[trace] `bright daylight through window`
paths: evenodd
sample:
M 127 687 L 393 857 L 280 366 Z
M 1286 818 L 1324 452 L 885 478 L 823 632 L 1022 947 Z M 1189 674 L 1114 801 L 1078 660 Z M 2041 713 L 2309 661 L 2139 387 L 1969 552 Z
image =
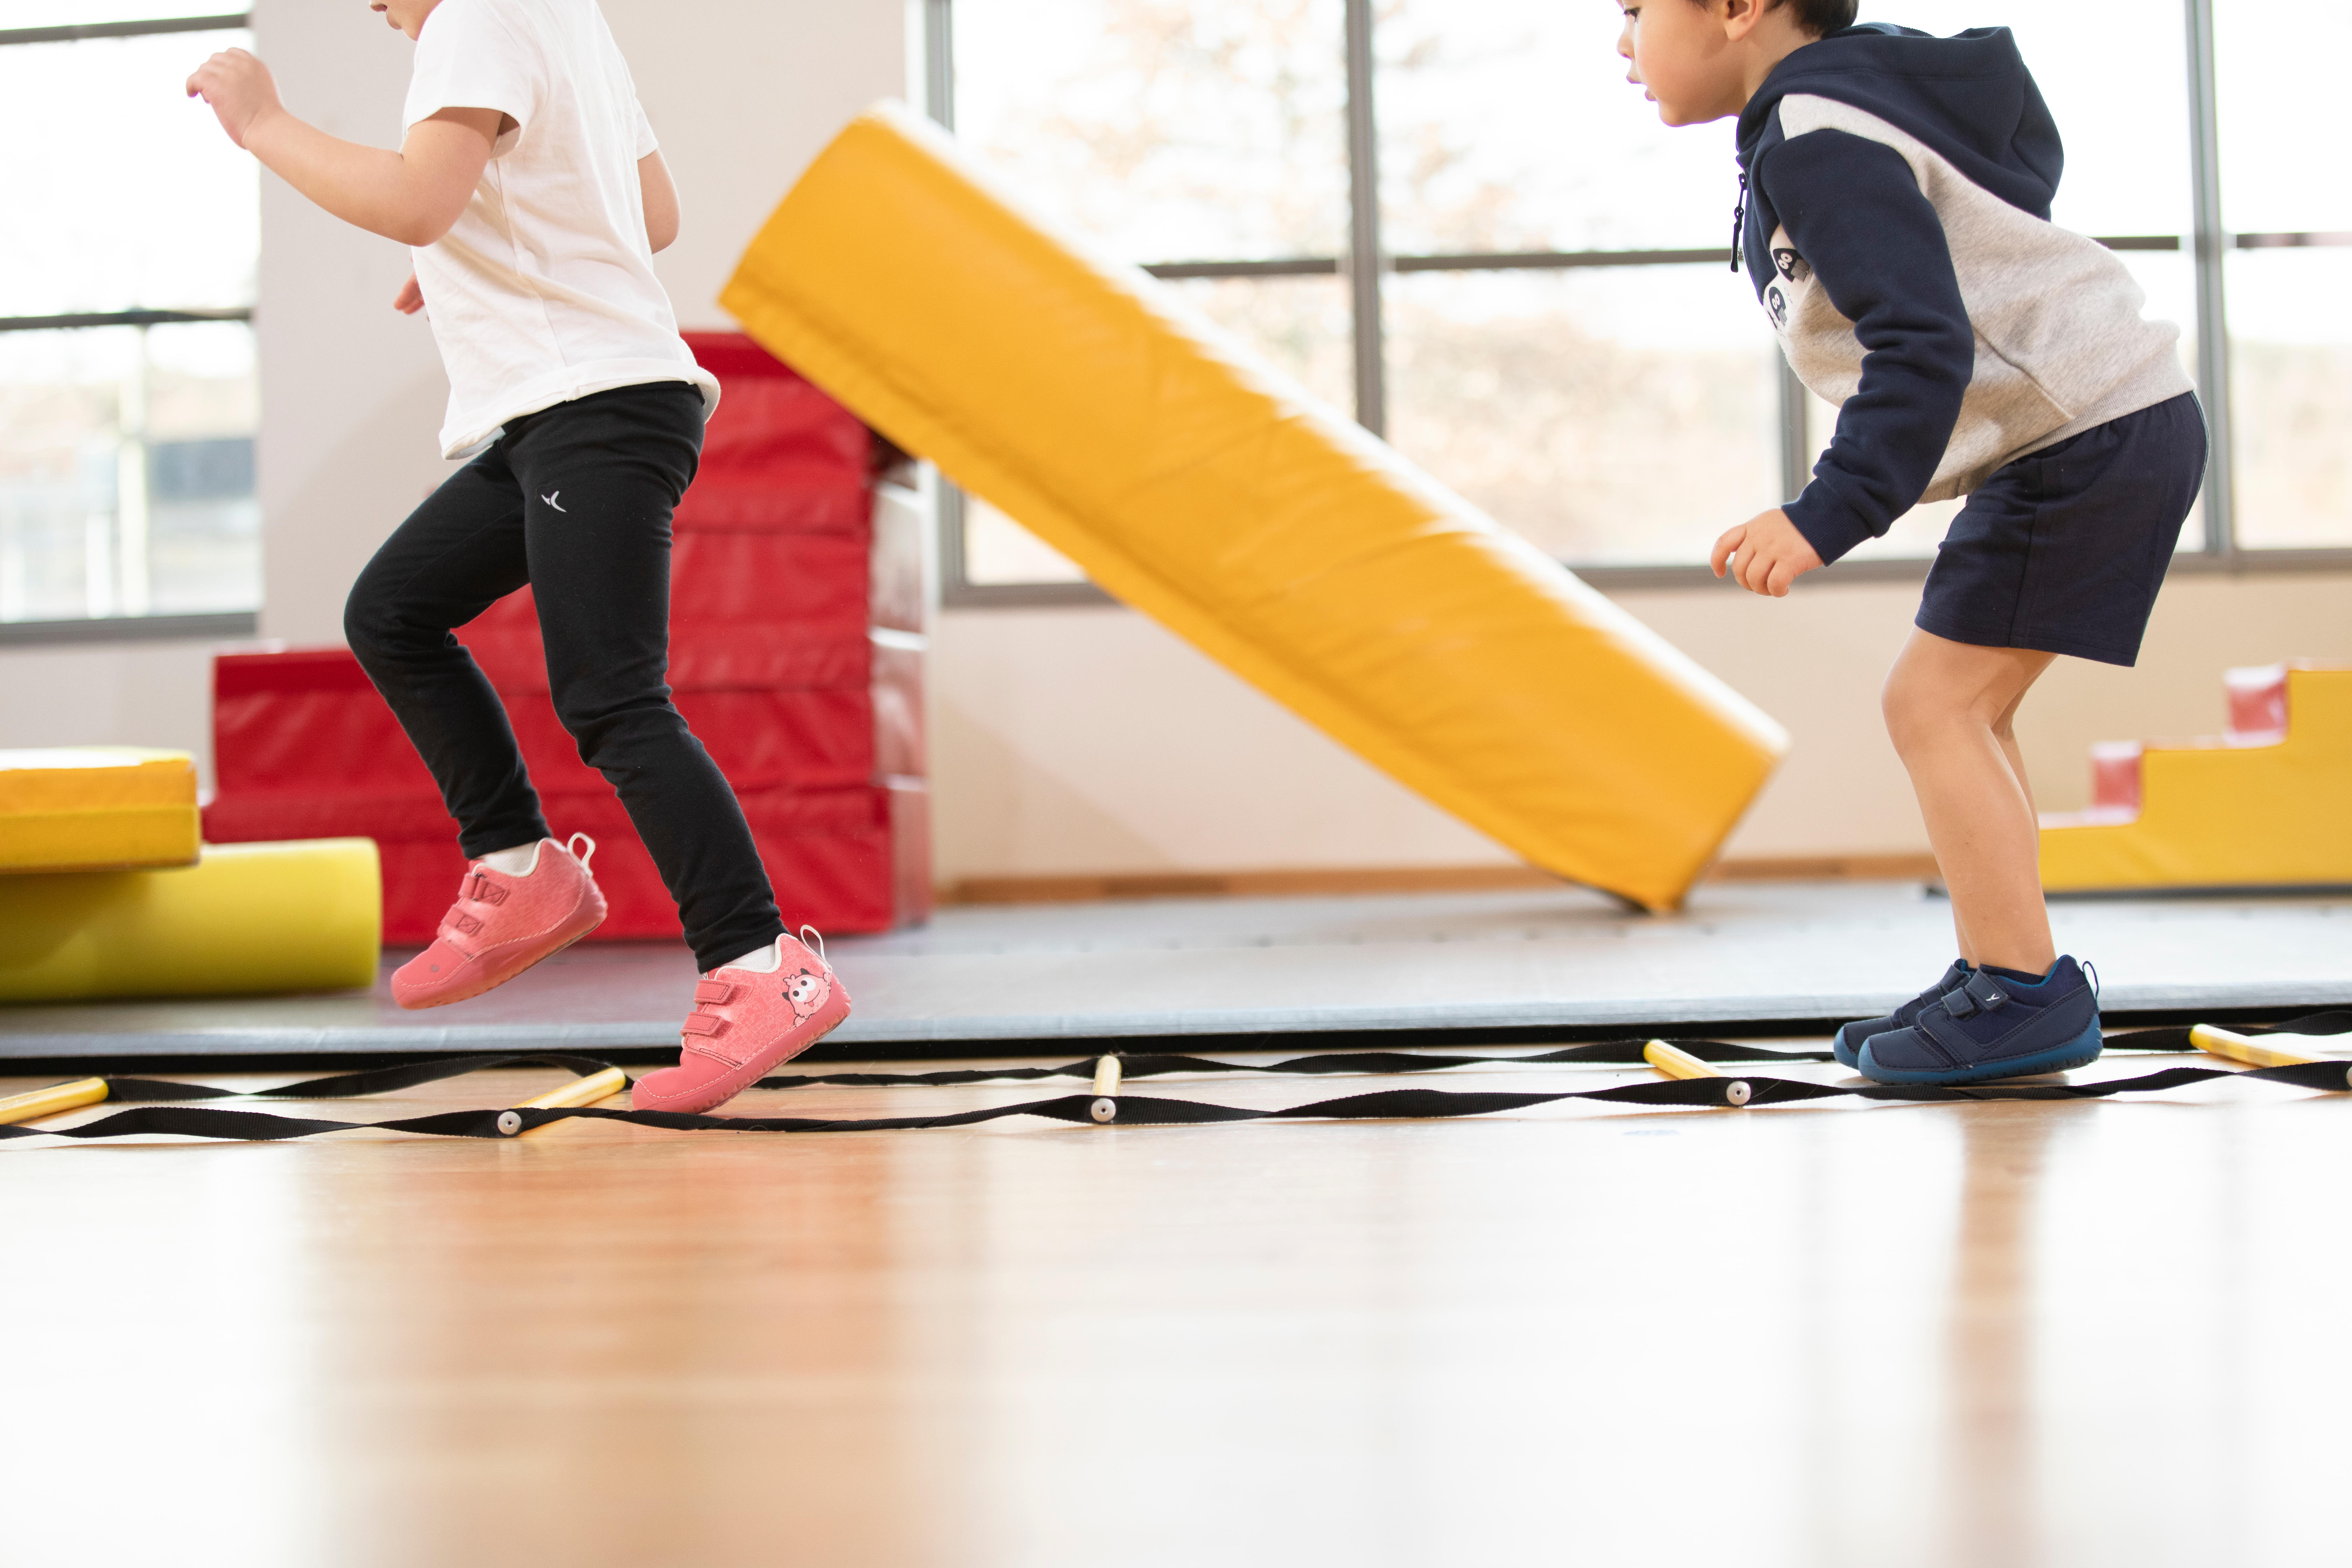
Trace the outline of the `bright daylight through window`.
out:
M 1507 0 L 930 0 L 952 7 L 951 123 L 1018 188 L 1113 252 L 1150 268 L 1335 406 L 1363 414 L 1408 456 L 1539 546 L 1579 567 L 1695 566 L 1724 528 L 1797 493 L 1835 418 L 1786 374 L 1749 283 L 1727 265 L 1737 174 L 1729 124 L 1669 132 L 1623 77 L 1614 7 Z M 2325 81 L 2282 91 L 2276 70 L 2320 72 L 2324 47 L 2282 61 L 2231 8 L 2192 0 L 2159 26 L 2118 29 L 2098 0 L 1985 0 L 1965 22 L 2011 26 L 2064 135 L 2068 156 L 2055 220 L 2114 245 L 2148 294 L 2148 312 L 2181 327 L 2181 356 L 2210 401 L 2227 389 L 2231 458 L 2181 540 L 2184 552 L 2352 547 L 2352 202 L 2259 148 L 2318 145 Z M 987 505 L 967 497 L 948 552 L 951 589 L 1077 581 L 1076 569 Z M 1374 331 L 1365 331 L 1351 273 L 1350 93 L 1370 104 L 1380 191 Z M 1930 556 L 1958 502 L 1919 508 L 1855 560 Z M 1947 0 L 1867 5 L 1866 17 L 1948 33 L 1961 24 Z M 2352 47 L 2352 23 L 2307 0 L 2286 0 L 2298 26 Z M 1373 69 L 1349 73 L 1349 12 L 1371 34 Z M 2227 320 L 2229 353 L 2200 363 L 2200 326 Z M 2218 79 L 2218 115 L 2200 140 L 2195 84 Z M 2210 163 L 2208 251 L 2200 270 L 2197 190 Z
M 135 628 L 171 617 L 248 616 L 258 606 L 261 572 L 254 455 L 258 404 L 252 326 L 258 238 L 256 168 L 186 102 L 180 89 L 190 69 L 214 51 L 251 39 L 221 5 L 126 6 L 125 0 L 0 0 L 0 132 L 12 147 L 9 223 L 0 258 L 0 637 Z

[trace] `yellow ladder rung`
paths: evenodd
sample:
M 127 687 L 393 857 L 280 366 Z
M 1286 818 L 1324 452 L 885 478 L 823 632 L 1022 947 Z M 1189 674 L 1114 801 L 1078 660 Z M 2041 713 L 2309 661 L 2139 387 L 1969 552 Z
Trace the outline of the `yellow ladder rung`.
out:
M 614 1067 L 576 1079 L 556 1089 L 517 1103 L 509 1110 L 572 1108 L 593 1105 L 620 1094 L 630 1086 L 625 1070 Z M 540 1129 L 519 1129 L 509 1135 L 523 1136 Z M 499 1131 L 509 1131 L 502 1116 Z
M 2190 1032 L 2191 1044 L 2209 1054 L 2244 1065 L 2260 1068 L 2302 1065 L 2326 1058 L 2292 1051 L 2214 1026 L 2199 1024 Z
M 89 1078 L 0 1100 L 0 1124 L 15 1124 L 30 1121 L 106 1100 L 110 1091 L 105 1079 Z
M 1726 1076 L 1709 1064 L 1664 1040 L 1652 1039 L 1643 1047 L 1644 1058 L 1653 1068 L 1670 1078 L 1680 1079 L 1719 1078 Z

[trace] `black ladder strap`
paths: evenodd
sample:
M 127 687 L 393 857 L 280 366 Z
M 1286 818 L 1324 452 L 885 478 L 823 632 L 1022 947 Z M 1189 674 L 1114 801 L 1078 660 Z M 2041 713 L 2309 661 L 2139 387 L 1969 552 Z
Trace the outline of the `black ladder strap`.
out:
M 1912 1103 L 2083 1100 L 2161 1091 L 2222 1079 L 2252 1079 L 2320 1091 L 2352 1092 L 2352 1066 L 2333 1060 L 2250 1070 L 2176 1067 L 2132 1079 L 2085 1084 L 1992 1084 L 1965 1087 L 1833 1085 L 1764 1077 L 1652 1080 L 1595 1089 L 1549 1092 L 1454 1091 L 1421 1088 L 1379 1091 L 1268 1110 L 1149 1096 L 1094 1097 L 1083 1094 L 937 1115 L 880 1118 L 727 1117 L 588 1107 L 464 1110 L 373 1123 L 291 1118 L 262 1112 L 174 1106 L 145 1106 L 60 1130 L 0 1125 L 0 1140 L 52 1137 L 86 1141 L 161 1134 L 244 1141 L 277 1141 L 365 1129 L 437 1136 L 497 1139 L 568 1120 L 606 1121 L 677 1131 L 792 1133 L 904 1131 L 968 1126 L 1025 1115 L 1076 1123 L 1107 1122 L 1148 1126 L 1293 1120 L 1432 1120 L 1475 1116 L 1579 1100 L 1685 1109 L 1792 1103 L 1843 1098 Z
M 1638 1082 L 1600 1089 L 1534 1094 L 1420 1089 L 1356 1095 L 1280 1110 L 1259 1110 L 1157 1097 L 1124 1096 L 1107 1100 L 1081 1095 L 930 1116 L 855 1119 L 720 1117 L 590 1107 L 459 1110 L 370 1124 L 187 1106 L 186 1101 L 236 1098 L 320 1100 L 362 1098 L 508 1066 L 554 1065 L 584 1078 L 609 1067 L 599 1059 L 563 1053 L 448 1058 L 363 1070 L 250 1091 L 130 1078 L 106 1079 L 110 1100 L 137 1107 L 63 1130 L 0 1125 L 0 1140 L 52 1137 L 90 1140 L 153 1134 L 269 1142 L 368 1128 L 434 1136 L 501 1138 L 566 1119 L 612 1120 L 673 1131 L 793 1132 L 909 1130 L 964 1126 L 1024 1115 L 1074 1121 L 1101 1121 L 1100 1106 L 1129 1126 L 1301 1119 L 1412 1120 L 1471 1116 L 1573 1100 L 1682 1107 L 1728 1106 L 1732 1083 L 1744 1084 L 1753 1106 L 1844 1097 L 1915 1103 L 2087 1100 L 2173 1089 L 2225 1078 L 2248 1078 L 2329 1092 L 2347 1089 L 2347 1065 L 2332 1060 L 2260 1069 L 2174 1068 L 2132 1079 L 2085 1084 L 1990 1084 L 1969 1087 L 1832 1085 L 1765 1077 Z M 1475 1065 L 1642 1065 L 1642 1040 L 1574 1046 L 1535 1056 L 1446 1056 L 1405 1052 L 1326 1053 L 1260 1066 L 1182 1055 L 1119 1055 L 1125 1078 L 1188 1071 L 1235 1075 L 1402 1074 Z M 914 1074 L 783 1075 L 761 1080 L 759 1087 L 946 1085 L 1091 1077 L 1098 1058 L 1056 1067 Z M 1829 1053 L 1774 1051 L 1717 1041 L 1670 1041 L 1710 1064 L 1818 1062 Z M 2327 1037 L 2352 1033 L 2352 1011 L 2332 1011 L 2236 1033 Z M 2187 1027 L 2168 1027 L 2110 1036 L 2112 1048 L 2169 1052 L 2194 1050 Z

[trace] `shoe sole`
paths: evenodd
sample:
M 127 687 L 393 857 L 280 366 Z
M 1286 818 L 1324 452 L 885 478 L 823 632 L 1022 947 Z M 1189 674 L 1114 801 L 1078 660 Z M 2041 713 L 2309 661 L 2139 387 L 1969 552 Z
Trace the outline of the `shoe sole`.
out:
M 632 1107 L 686 1114 L 704 1114 L 727 1103 L 752 1087 L 772 1069 L 803 1054 L 840 1026 L 850 1016 L 851 1003 L 836 990 L 841 1004 L 836 1008 L 827 1004 L 833 1016 L 818 1014 L 824 1026 L 771 1057 L 757 1057 L 703 1089 L 724 1089 L 716 1098 L 705 1099 L 702 1092 L 673 1103 L 640 1104 L 633 1091 Z
M 403 1010 L 422 1011 L 473 999 L 502 985 L 580 942 L 601 927 L 606 917 L 600 917 L 596 921 L 510 972 L 477 988 L 418 1002 L 394 1001 Z
M 1854 1026 L 1847 1025 L 1840 1027 L 1832 1039 L 1832 1057 L 1838 1064 L 1850 1069 L 1856 1069 L 1859 1066 L 1860 1047 L 1848 1045 L 1848 1030 Z
M 2067 1045 L 2030 1056 L 2008 1058 L 1961 1068 L 1930 1069 L 1886 1068 L 1876 1064 L 1866 1041 L 1856 1064 L 1863 1074 L 1875 1082 L 1891 1085 L 1955 1086 L 2065 1071 L 2089 1065 L 2102 1055 L 2103 1037 L 2096 1022 Z

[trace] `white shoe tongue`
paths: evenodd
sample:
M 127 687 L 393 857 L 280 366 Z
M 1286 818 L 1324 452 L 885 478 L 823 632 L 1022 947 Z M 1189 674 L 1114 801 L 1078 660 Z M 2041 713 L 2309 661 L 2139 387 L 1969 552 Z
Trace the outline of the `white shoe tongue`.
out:
M 776 973 L 782 964 L 780 941 L 719 965 L 724 969 L 737 969 L 758 973 Z
M 534 872 L 543 841 L 535 841 L 529 845 L 513 847 L 480 857 L 481 863 L 504 875 L 515 877 L 527 877 Z

